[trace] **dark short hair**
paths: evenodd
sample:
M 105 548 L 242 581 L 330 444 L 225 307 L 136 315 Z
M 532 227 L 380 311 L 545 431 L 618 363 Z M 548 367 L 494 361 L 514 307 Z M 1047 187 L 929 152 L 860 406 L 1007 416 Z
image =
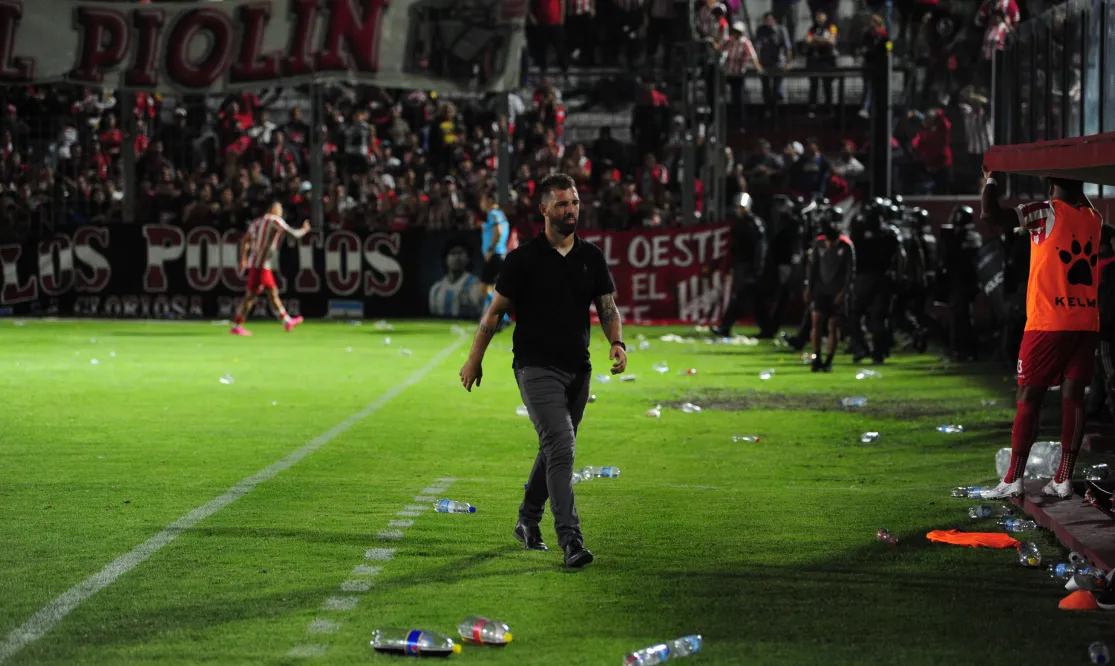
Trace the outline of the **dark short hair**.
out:
M 1068 194 L 1083 194 L 1083 181 L 1054 177 L 1048 178 L 1049 183 L 1059 188 Z
M 538 188 L 540 196 L 543 200 L 550 194 L 555 191 L 562 191 L 575 188 L 574 180 L 566 174 L 562 173 L 554 173 L 547 176 L 538 184 Z

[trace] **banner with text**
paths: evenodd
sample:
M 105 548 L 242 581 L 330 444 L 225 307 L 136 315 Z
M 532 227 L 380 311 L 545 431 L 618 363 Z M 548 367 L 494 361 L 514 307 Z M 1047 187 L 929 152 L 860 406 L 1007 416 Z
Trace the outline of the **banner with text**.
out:
M 163 319 L 230 318 L 246 284 L 238 269 L 240 231 L 203 226 L 186 229 L 162 223 L 137 226 L 88 226 L 35 243 L 0 245 L 0 314 Z M 298 241 L 289 237 L 280 247 L 275 273 L 281 295 L 292 314 L 315 318 L 437 317 L 475 319 L 481 314 L 487 292 L 479 279 L 483 261 L 478 232 L 409 231 L 360 233 L 344 231 L 312 232 Z M 587 232 L 584 237 L 603 250 L 617 285 L 617 302 L 627 322 L 705 322 L 720 319 L 730 291 L 730 229 L 729 225 L 625 232 Z M 253 317 L 270 317 L 265 299 L 258 300 Z
M 0 85 L 58 82 L 155 92 L 203 93 L 335 79 L 386 87 L 428 89 L 446 92 L 462 90 L 501 91 L 518 86 L 527 0 L 228 0 L 217 3 L 204 1 L 169 4 L 86 2 L 67 0 L 0 0 Z

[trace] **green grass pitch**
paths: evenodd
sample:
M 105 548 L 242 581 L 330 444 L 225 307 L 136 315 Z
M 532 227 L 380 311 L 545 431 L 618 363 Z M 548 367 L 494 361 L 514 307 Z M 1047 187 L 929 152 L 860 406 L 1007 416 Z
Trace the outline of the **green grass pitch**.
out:
M 636 382 L 594 383 L 577 450 L 577 465 L 618 465 L 623 475 L 576 486 L 586 543 L 598 560 L 582 573 L 564 573 L 548 511 L 542 527 L 550 553 L 523 552 L 510 533 L 537 442 L 528 419 L 515 414 L 520 401 L 510 368 L 511 332 L 500 333 L 486 357 L 484 385 L 468 395 L 456 377 L 472 337 L 452 335 L 449 323 L 395 322 L 391 332 L 336 323 L 308 323 L 289 335 L 273 322 L 254 323 L 255 338 L 239 339 L 208 323 L 13 322 L 0 320 L 0 642 L 52 601 L 187 514 L 324 435 L 330 441 L 205 518 L 77 606 L 46 633 L 6 661 L 12 664 L 387 664 L 400 658 L 373 654 L 367 642 L 376 627 L 426 628 L 452 634 L 465 615 L 487 615 L 508 622 L 516 638 L 506 649 L 468 647 L 452 661 L 479 664 L 619 664 L 627 651 L 694 632 L 705 636 L 705 651 L 687 661 L 697 664 L 1084 664 L 1089 642 L 1114 638 L 1108 617 L 1056 610 L 1064 591 L 1041 571 L 1020 568 L 1012 551 L 977 550 L 929 544 L 925 531 L 951 528 L 996 530 L 993 521 L 970 524 L 966 501 L 949 498 L 949 486 L 994 480 L 993 452 L 1009 443 L 1013 387 L 990 369 L 946 367 L 935 357 L 896 356 L 877 379 L 857 380 L 849 359 L 839 355 L 832 375 L 812 375 L 795 354 L 765 344 L 752 347 L 660 342 L 658 336 L 687 329 L 626 329 L 629 342 L 644 333 L 652 346 L 629 356 Z M 397 514 L 445 477 L 455 479 L 444 495 L 479 507 L 475 515 Z M 1036 535 L 1047 561 L 1065 555 L 1048 534 Z M 895 549 L 874 541 L 879 527 L 888 527 L 902 540 Z M 597 373 L 606 371 L 606 344 L 593 330 Z M 840 397 L 868 396 L 866 409 L 842 410 Z M 940 423 L 963 423 L 969 432 L 946 436 L 933 430 Z M 374 548 L 395 548 L 391 561 L 365 560 Z M 700 414 L 684 414 L 675 406 L 686 400 L 706 406 Z M 1054 412 L 1040 436 L 1058 438 Z M 734 443 L 736 433 L 759 435 L 759 443 Z M 871 429 L 883 435 L 864 445 L 858 436 Z M 775 377 L 761 382 L 759 371 L 773 367 Z M 662 360 L 671 368 L 665 375 L 651 371 Z M 644 414 L 661 402 L 660 420 Z M 380 540 L 393 527 L 402 538 Z

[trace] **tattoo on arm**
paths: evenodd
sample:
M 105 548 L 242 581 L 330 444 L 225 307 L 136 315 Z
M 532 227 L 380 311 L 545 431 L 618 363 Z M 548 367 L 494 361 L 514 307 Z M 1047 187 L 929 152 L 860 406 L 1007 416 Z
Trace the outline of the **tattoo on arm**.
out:
M 488 326 L 481 322 L 478 326 L 478 332 L 487 335 L 494 335 L 494 329 Z
M 602 326 L 607 326 L 619 318 L 619 312 L 614 300 L 615 292 L 602 296 L 597 306 L 599 318 Z

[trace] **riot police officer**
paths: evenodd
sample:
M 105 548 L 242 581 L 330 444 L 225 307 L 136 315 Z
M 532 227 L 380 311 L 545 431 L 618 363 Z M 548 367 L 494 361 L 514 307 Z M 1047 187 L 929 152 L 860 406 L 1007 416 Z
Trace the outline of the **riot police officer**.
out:
M 752 200 L 748 193 L 739 193 L 736 198 L 731 236 L 732 240 L 733 274 L 732 295 L 720 326 L 711 327 L 711 332 L 719 337 L 730 337 L 733 326 L 746 309 L 752 313 L 760 330 L 767 330 L 766 312 L 761 306 L 761 292 L 759 285 L 765 272 L 768 258 L 768 243 L 766 226 L 762 219 L 751 212 Z
M 972 305 L 978 292 L 978 255 L 983 241 L 975 229 L 973 209 L 967 206 L 959 206 L 953 210 L 947 221 L 941 228 L 941 242 L 939 262 L 939 280 L 938 299 L 947 303 L 950 319 L 948 330 L 947 345 L 952 355 L 959 360 L 974 360 L 978 355 L 978 342 L 972 320 Z
M 926 310 L 928 299 L 929 273 L 925 240 L 922 230 L 928 223 L 928 212 L 922 208 L 908 208 L 902 213 L 900 230 L 902 237 L 902 242 L 906 257 L 904 273 L 901 277 L 898 294 L 895 300 L 894 325 L 911 337 L 915 350 L 921 353 L 925 353 L 928 342 L 928 317 Z
M 905 255 L 900 232 L 889 221 L 893 205 L 883 200 L 876 200 L 868 206 L 853 224 L 851 238 L 857 254 L 857 270 L 854 291 L 851 331 L 856 363 L 869 355 L 876 364 L 883 363 L 888 355 L 891 342 L 889 318 L 897 277 L 904 272 Z M 867 342 L 862 321 L 867 318 L 871 334 L 871 344 Z

